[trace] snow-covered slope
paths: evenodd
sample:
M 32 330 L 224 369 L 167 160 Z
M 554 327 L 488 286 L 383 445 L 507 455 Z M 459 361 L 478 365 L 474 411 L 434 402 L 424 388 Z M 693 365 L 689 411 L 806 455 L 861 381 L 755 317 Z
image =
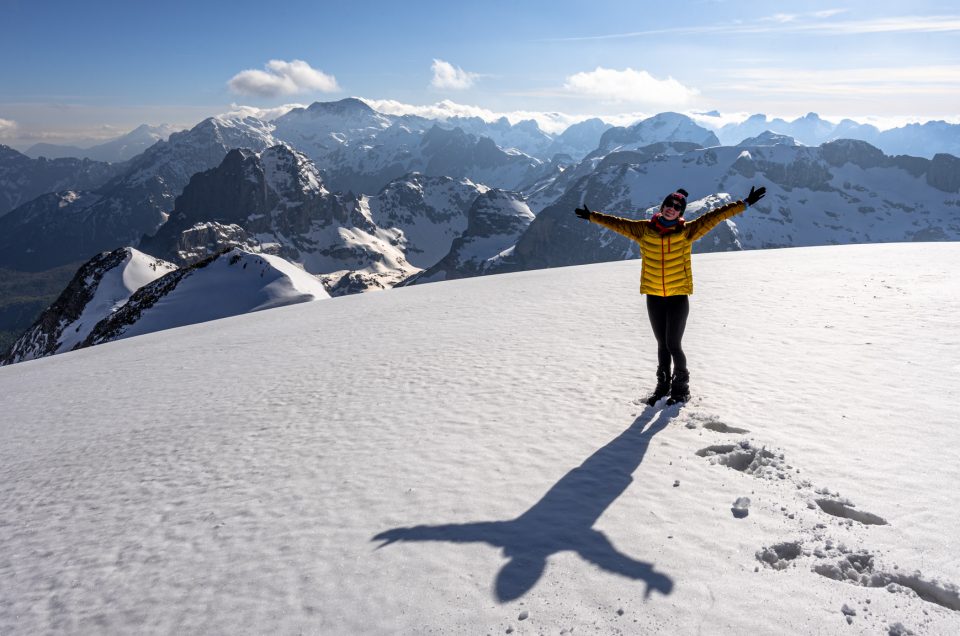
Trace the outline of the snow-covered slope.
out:
M 9 351 L 0 358 L 0 365 L 13 363 L 68 351 L 84 340 L 98 323 L 123 306 L 134 292 L 145 285 L 176 269 L 174 265 L 128 247 L 100 254 L 83 265 L 59 297 L 13 345 Z
M 468 212 L 478 196 L 488 192 L 489 188 L 465 178 L 433 177 L 421 174 L 410 174 L 389 184 L 375 196 L 362 198 L 369 208 L 371 219 L 378 227 L 394 230 L 397 234 L 397 240 L 403 247 L 405 258 L 414 268 L 429 268 L 446 254 L 454 240 L 463 234 L 468 224 Z
M 656 347 L 650 334 L 634 261 L 463 280 L 311 303 L 166 331 L 0 369 L 0 578 L 0 633 L 360 633 L 889 634 L 943 635 L 960 633 L 958 510 L 960 428 L 956 426 L 960 356 L 954 327 L 960 296 L 951 274 L 960 268 L 957 243 L 825 247 L 699 255 L 693 259 L 697 285 L 685 341 L 695 398 L 683 408 L 645 411 L 632 402 L 652 385 Z M 736 518 L 730 507 L 742 496 L 751 499 L 746 518 Z
M 76 348 L 81 348 L 130 337 L 277 307 L 329 298 L 322 284 L 314 277 L 280 257 L 250 253 L 235 247 L 185 268 L 173 271 L 137 290 L 122 307 L 96 325 Z

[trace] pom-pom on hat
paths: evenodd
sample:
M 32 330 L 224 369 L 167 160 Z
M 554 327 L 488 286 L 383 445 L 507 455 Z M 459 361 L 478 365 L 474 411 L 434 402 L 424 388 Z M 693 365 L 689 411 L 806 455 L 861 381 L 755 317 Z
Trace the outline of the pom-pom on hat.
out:
M 676 201 L 680 203 L 681 207 L 681 214 L 685 211 L 687 200 L 688 192 L 681 187 L 674 192 L 666 196 L 663 201 L 661 207 L 672 201 Z

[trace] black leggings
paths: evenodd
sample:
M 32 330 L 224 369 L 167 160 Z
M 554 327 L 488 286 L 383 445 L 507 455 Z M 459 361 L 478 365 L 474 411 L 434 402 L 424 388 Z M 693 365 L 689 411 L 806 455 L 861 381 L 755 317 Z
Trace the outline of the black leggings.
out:
M 647 309 L 651 325 L 658 344 L 658 370 L 670 370 L 671 356 L 674 364 L 674 371 L 681 371 L 686 370 L 686 358 L 682 350 L 681 343 L 689 312 L 689 300 L 687 295 L 661 296 L 647 295 Z

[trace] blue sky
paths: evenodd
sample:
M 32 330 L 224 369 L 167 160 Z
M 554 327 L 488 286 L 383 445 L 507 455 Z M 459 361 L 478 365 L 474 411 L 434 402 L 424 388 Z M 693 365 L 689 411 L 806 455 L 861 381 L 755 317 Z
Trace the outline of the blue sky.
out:
M 0 0 L 0 142 L 22 147 L 41 140 L 61 142 L 80 137 L 110 137 L 144 123 L 186 126 L 239 105 L 266 109 L 353 96 L 396 102 L 382 107 L 401 110 L 452 101 L 465 112 L 504 113 L 561 112 L 565 121 L 592 115 L 622 118 L 665 111 L 718 110 L 726 114 L 762 113 L 791 117 L 813 111 L 829 117 L 849 116 L 885 120 L 960 118 L 960 7 L 949 1 L 879 2 L 856 1 L 771 3 L 758 1 L 692 0 L 667 3 L 610 1 L 576 2 L 442 2 L 434 0 L 402 2 L 187 2 Z

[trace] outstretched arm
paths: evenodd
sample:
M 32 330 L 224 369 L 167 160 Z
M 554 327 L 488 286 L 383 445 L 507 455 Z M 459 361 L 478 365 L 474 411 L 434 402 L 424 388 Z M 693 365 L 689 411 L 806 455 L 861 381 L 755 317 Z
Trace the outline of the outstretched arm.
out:
M 643 226 L 648 222 L 645 220 L 632 220 L 592 211 L 584 204 L 581 208 L 577 208 L 575 211 L 578 217 L 591 221 L 618 233 L 633 240 L 639 240 L 643 232 Z
M 742 200 L 727 204 L 704 214 L 686 225 L 686 232 L 691 242 L 700 239 L 721 222 L 741 213 L 765 196 L 765 186 L 758 189 L 751 187 L 750 193 Z
M 649 597 L 654 590 L 666 595 L 671 593 L 673 586 L 673 582 L 671 578 L 655 569 L 654 565 L 650 563 L 636 560 L 616 550 L 607 537 L 601 532 L 592 530 L 577 549 L 581 557 L 606 571 L 636 580 L 642 580 L 646 585 L 645 597 Z
M 396 528 L 382 532 L 372 537 L 371 541 L 383 541 L 378 549 L 399 541 L 412 542 L 438 541 L 458 543 L 484 542 L 501 547 L 510 541 L 511 537 L 512 526 L 507 522 L 477 522 L 473 523 L 437 525 L 431 526 L 425 525 Z

